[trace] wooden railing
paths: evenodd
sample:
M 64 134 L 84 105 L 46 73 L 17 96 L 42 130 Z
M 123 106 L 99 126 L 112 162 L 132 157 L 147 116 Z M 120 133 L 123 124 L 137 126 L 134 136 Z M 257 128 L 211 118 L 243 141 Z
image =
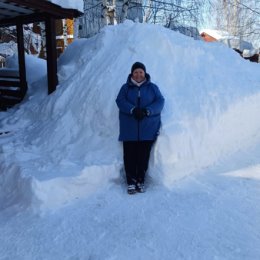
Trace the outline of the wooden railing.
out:
M 0 69 L 0 110 L 3 111 L 21 102 L 23 99 L 26 93 L 27 89 L 27 84 L 21 82 L 18 70 L 3 68 L 5 69 Z

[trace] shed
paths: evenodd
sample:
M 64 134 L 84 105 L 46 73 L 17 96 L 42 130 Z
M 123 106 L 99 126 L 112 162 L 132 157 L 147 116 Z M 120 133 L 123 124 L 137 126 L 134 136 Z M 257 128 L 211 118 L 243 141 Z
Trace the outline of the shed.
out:
M 81 12 L 75 9 L 64 8 L 49 1 L 45 0 L 0 0 L 0 27 L 7 26 L 16 26 L 17 30 L 17 36 L 18 56 L 19 62 L 18 85 L 20 86 L 22 94 L 25 94 L 27 89 L 24 44 L 23 25 L 35 22 L 45 22 L 46 32 L 47 65 L 48 89 L 48 94 L 52 93 L 55 90 L 58 83 L 57 74 L 57 64 L 56 41 L 55 23 L 56 19 L 72 18 L 78 17 L 83 14 Z M 7 78 L 1 78 L 0 85 L 10 85 L 10 80 Z

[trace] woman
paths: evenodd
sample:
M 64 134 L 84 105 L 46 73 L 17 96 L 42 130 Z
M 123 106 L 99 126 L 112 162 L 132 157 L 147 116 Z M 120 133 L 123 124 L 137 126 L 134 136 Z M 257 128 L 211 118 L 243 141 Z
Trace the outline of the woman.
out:
M 158 135 L 161 122 L 160 115 L 164 105 L 164 99 L 158 88 L 150 79 L 150 75 L 146 73 L 145 65 L 139 62 L 132 64 L 131 73 L 128 77 L 127 81 L 121 88 L 116 100 L 119 110 L 120 131 L 119 140 L 123 142 L 124 164 L 126 174 L 126 178 L 128 186 L 127 190 L 129 194 L 134 194 L 137 192 L 145 192 L 144 181 L 145 183 L 145 175 L 148 168 L 150 153 L 152 146 Z

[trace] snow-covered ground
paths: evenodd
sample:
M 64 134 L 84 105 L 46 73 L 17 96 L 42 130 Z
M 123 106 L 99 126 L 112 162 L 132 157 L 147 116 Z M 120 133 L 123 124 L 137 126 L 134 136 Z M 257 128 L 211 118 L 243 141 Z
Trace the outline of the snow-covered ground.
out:
M 59 87 L 52 95 L 46 96 L 47 89 L 43 63 L 34 58 L 27 58 L 28 80 L 31 84 L 28 98 L 19 107 L 0 113 L 0 132 L 4 133 L 0 137 L 0 259 L 97 259 L 102 260 L 155 259 L 260 259 L 260 119 L 260 82 L 259 65 L 242 59 L 237 53 L 218 43 L 206 44 L 156 25 L 136 24 L 128 21 L 122 25 L 108 27 L 95 37 L 75 41 L 59 59 Z M 129 74 L 131 66 L 134 61 L 143 62 L 155 83 L 159 85 L 166 101 L 163 113 L 161 134 L 152 152 L 146 193 L 130 196 L 126 194 L 123 169 L 121 144 L 117 141 L 118 133 L 118 110 L 115 103 L 116 95 Z

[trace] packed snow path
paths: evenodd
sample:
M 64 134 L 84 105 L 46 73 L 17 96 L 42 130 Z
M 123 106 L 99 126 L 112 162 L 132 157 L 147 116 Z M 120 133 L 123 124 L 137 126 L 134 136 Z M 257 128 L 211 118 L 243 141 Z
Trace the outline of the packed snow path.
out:
M 75 200 L 74 204 L 57 211 L 39 215 L 28 212 L 21 212 L 14 215 L 8 210 L 2 212 L 0 219 L 1 226 L 0 231 L 0 259 L 11 260 L 16 260 L 42 259 L 46 260 L 63 259 L 83 260 L 87 259 L 104 260 L 129 260 L 136 259 L 140 260 L 205 259 L 258 259 L 260 255 L 260 183 L 254 179 L 212 174 L 208 176 L 202 175 L 195 178 L 190 177 L 178 182 L 172 191 L 150 182 L 146 194 L 127 195 L 121 179 L 114 180 L 110 188 L 98 193 L 85 200 Z M 243 171 L 247 176 L 254 169 L 247 169 Z

